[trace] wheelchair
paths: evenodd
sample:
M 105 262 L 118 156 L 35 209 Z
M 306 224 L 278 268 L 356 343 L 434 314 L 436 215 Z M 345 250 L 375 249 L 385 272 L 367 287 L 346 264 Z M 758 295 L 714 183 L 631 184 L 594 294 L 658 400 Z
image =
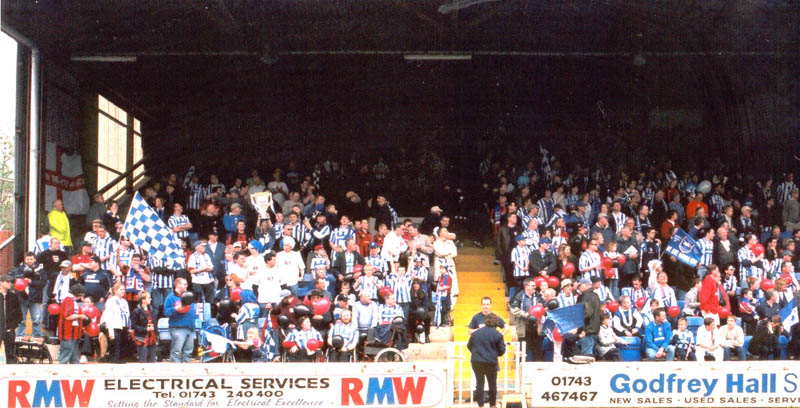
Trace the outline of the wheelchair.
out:
M 376 362 L 404 362 L 408 359 L 403 351 L 408 347 L 407 329 L 404 317 L 395 317 L 390 324 L 377 327 L 371 328 L 365 339 L 363 332 L 364 348 L 363 353 L 366 360 L 372 360 Z M 386 339 L 382 341 L 380 338 L 385 336 Z
M 332 347 L 330 344 L 325 351 L 325 362 L 333 362 L 332 357 L 332 353 L 341 348 L 344 344 L 344 340 L 341 336 L 337 335 L 331 338 Z M 347 361 L 342 362 L 357 362 L 357 346 L 356 348 L 346 353 Z

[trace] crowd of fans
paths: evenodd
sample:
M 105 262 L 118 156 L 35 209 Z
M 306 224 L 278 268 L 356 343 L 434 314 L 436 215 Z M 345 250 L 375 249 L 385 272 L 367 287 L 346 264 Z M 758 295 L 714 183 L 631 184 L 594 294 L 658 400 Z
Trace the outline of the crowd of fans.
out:
M 578 355 L 610 360 L 620 360 L 619 347 L 638 347 L 644 359 L 675 359 L 720 360 L 733 358 L 781 358 L 781 343 L 791 356 L 800 356 L 800 326 L 780 314 L 800 289 L 796 274 L 800 236 L 800 208 L 793 173 L 787 173 L 779 183 L 771 178 L 758 179 L 738 173 L 730 176 L 721 165 L 702 172 L 685 171 L 679 178 L 668 161 L 662 166 L 649 164 L 639 173 L 628 173 L 622 166 L 611 174 L 603 169 L 576 166 L 574 170 L 563 171 L 558 161 L 543 151 L 541 167 L 530 162 L 523 168 L 506 168 L 488 157 L 481 165 L 484 188 L 496 194 L 496 202 L 489 208 L 495 225 L 496 263 L 501 265 L 509 297 L 509 305 L 520 339 L 526 340 L 528 360 L 541 360 L 557 345 L 556 355 L 568 358 Z M 561 308 L 583 303 L 583 327 L 566 333 L 548 333 L 542 330 L 549 310 Z M 694 268 L 664 250 L 679 228 L 695 239 L 702 255 Z
M 427 341 L 431 326 L 451 325 L 450 311 L 459 297 L 455 260 L 460 244 L 452 230 L 482 246 L 494 241 L 496 257 L 508 288 L 508 306 L 520 340 L 526 341 L 529 360 L 542 360 L 555 342 L 565 357 L 578 354 L 617 359 L 616 344 L 632 343 L 638 336 L 645 359 L 745 356 L 744 338 L 750 335 L 749 353 L 760 358 L 778 357 L 779 335 L 790 339 L 790 353 L 800 353 L 800 338 L 783 329 L 780 312 L 794 297 L 800 228 L 798 193 L 791 172 L 778 181 L 725 174 L 722 167 L 677 176 L 669 162 L 648 165 L 639 173 L 577 166 L 569 172 L 543 149 L 535 160 L 516 167 L 488 156 L 479 166 L 479 186 L 464 192 L 457 188 L 435 196 L 452 217 L 434 205 L 419 226 L 400 217 L 380 188 L 388 186 L 396 169 L 380 159 L 372 167 L 325 162 L 306 175 L 292 164 L 285 170 L 275 169 L 266 183 L 255 169 L 245 178 L 234 178 L 223 184 L 214 174 L 202 175 L 190 169 L 184 177 L 169 174 L 141 191 L 159 217 L 175 233 L 186 254 L 185 264 L 178 269 L 136 247 L 124 234 L 119 206 L 97 195 L 87 217 L 91 229 L 74 248 L 63 247 L 70 234 L 58 222 L 61 203 L 55 202 L 50 232 L 10 275 L 20 305 L 16 340 L 42 342 L 48 333 L 59 337 L 62 363 L 77 362 L 83 357 L 120 362 L 135 355 L 141 361 L 154 361 L 159 339 L 169 338 L 171 362 L 188 361 L 195 352 L 197 321 L 219 324 L 246 360 L 267 361 L 282 355 L 291 360 L 345 359 L 373 338 L 385 338 L 396 317 L 403 317 L 403 332 L 413 341 Z M 555 337 L 541 330 L 548 310 L 577 304 L 584 304 L 584 327 Z M 663 251 L 679 227 L 697 239 L 704 255 L 693 269 Z M 270 191 L 274 202 L 268 217 L 261 217 L 250 202 L 251 193 Z M 701 329 L 687 331 L 687 317 L 704 317 Z M 351 169 L 358 169 L 360 183 L 345 182 Z M 33 324 L 31 339 L 24 335 L 27 316 Z M 345 191 L 336 186 L 356 184 L 369 187 Z M 428 158 L 438 169 L 446 167 L 438 157 Z
M 355 192 L 348 192 L 340 205 L 328 202 L 322 194 L 315 194 L 311 177 L 287 186 L 276 169 L 271 183 L 265 184 L 254 170 L 244 184 L 237 178 L 232 185 L 221 184 L 213 174 L 204 185 L 192 170 L 181 184 L 174 175 L 143 190 L 157 216 L 171 229 L 185 252 L 185 263 L 177 267 L 135 246 L 123 231 L 124 224 L 116 201 L 106 207 L 102 196 L 97 195 L 89 214 L 91 229 L 70 256 L 55 232 L 40 239 L 37 246 L 10 275 L 17 290 L 21 314 L 17 320 L 16 341 L 44 343 L 47 333 L 56 334 L 60 344 L 59 361 L 73 364 L 83 357 L 118 362 L 135 357 L 142 361 L 155 361 L 158 339 L 169 338 L 169 361 L 184 362 L 192 360 L 201 323 L 204 331 L 211 324 L 224 328 L 224 336 L 234 342 L 240 359 L 266 361 L 282 355 L 292 361 L 358 358 L 365 343 L 377 341 L 398 346 L 409 340 L 427 343 L 431 326 L 451 325 L 450 314 L 458 292 L 454 259 L 458 253 L 454 235 L 448 231 L 449 220 L 436 205 L 419 228 L 407 219 L 401 221 L 385 196 L 379 194 L 363 203 Z M 251 205 L 249 193 L 271 191 L 274 205 L 263 218 Z M 27 316 L 33 324 L 31 336 L 25 336 Z M 54 212 L 62 210 L 61 202 L 56 202 Z

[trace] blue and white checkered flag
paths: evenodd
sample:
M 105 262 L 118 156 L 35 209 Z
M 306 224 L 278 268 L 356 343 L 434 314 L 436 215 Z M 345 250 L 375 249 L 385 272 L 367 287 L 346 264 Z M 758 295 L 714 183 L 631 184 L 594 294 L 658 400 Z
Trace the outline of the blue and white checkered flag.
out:
M 784 306 L 780 312 L 780 314 L 784 327 L 787 332 L 791 332 L 792 326 L 797 323 L 800 322 L 800 318 L 798 317 L 797 302 L 796 298 L 788 302 L 786 306 Z
M 136 192 L 128 212 L 123 229 L 124 235 L 135 245 L 147 251 L 150 257 L 166 260 L 165 264 L 178 270 L 185 262 L 185 255 L 178 242 L 178 238 L 159 217 L 158 215 L 141 196 L 138 192 Z

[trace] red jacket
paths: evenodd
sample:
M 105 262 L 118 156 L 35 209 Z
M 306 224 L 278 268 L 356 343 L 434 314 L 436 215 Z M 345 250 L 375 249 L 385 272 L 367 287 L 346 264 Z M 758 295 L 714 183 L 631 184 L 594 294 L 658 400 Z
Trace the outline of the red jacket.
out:
M 720 292 L 726 306 L 730 309 L 730 301 L 727 292 L 723 290 L 721 283 L 716 282 L 710 274 L 704 278 L 699 294 L 700 308 L 701 311 L 717 314 L 720 306 L 718 295 Z

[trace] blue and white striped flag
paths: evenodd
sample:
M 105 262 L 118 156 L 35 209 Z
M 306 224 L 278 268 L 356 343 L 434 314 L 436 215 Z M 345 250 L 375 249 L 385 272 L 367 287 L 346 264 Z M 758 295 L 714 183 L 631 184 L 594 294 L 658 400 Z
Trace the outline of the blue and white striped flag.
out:
M 141 196 L 137 191 L 134 197 L 129 209 L 123 228 L 123 233 L 134 245 L 147 251 L 150 257 L 166 260 L 172 269 L 180 269 L 185 263 L 185 254 L 178 243 L 178 239 L 158 215 Z
M 800 321 L 798 314 L 796 297 L 789 302 L 781 309 L 780 314 L 784 327 L 787 332 L 791 332 L 791 327 Z

